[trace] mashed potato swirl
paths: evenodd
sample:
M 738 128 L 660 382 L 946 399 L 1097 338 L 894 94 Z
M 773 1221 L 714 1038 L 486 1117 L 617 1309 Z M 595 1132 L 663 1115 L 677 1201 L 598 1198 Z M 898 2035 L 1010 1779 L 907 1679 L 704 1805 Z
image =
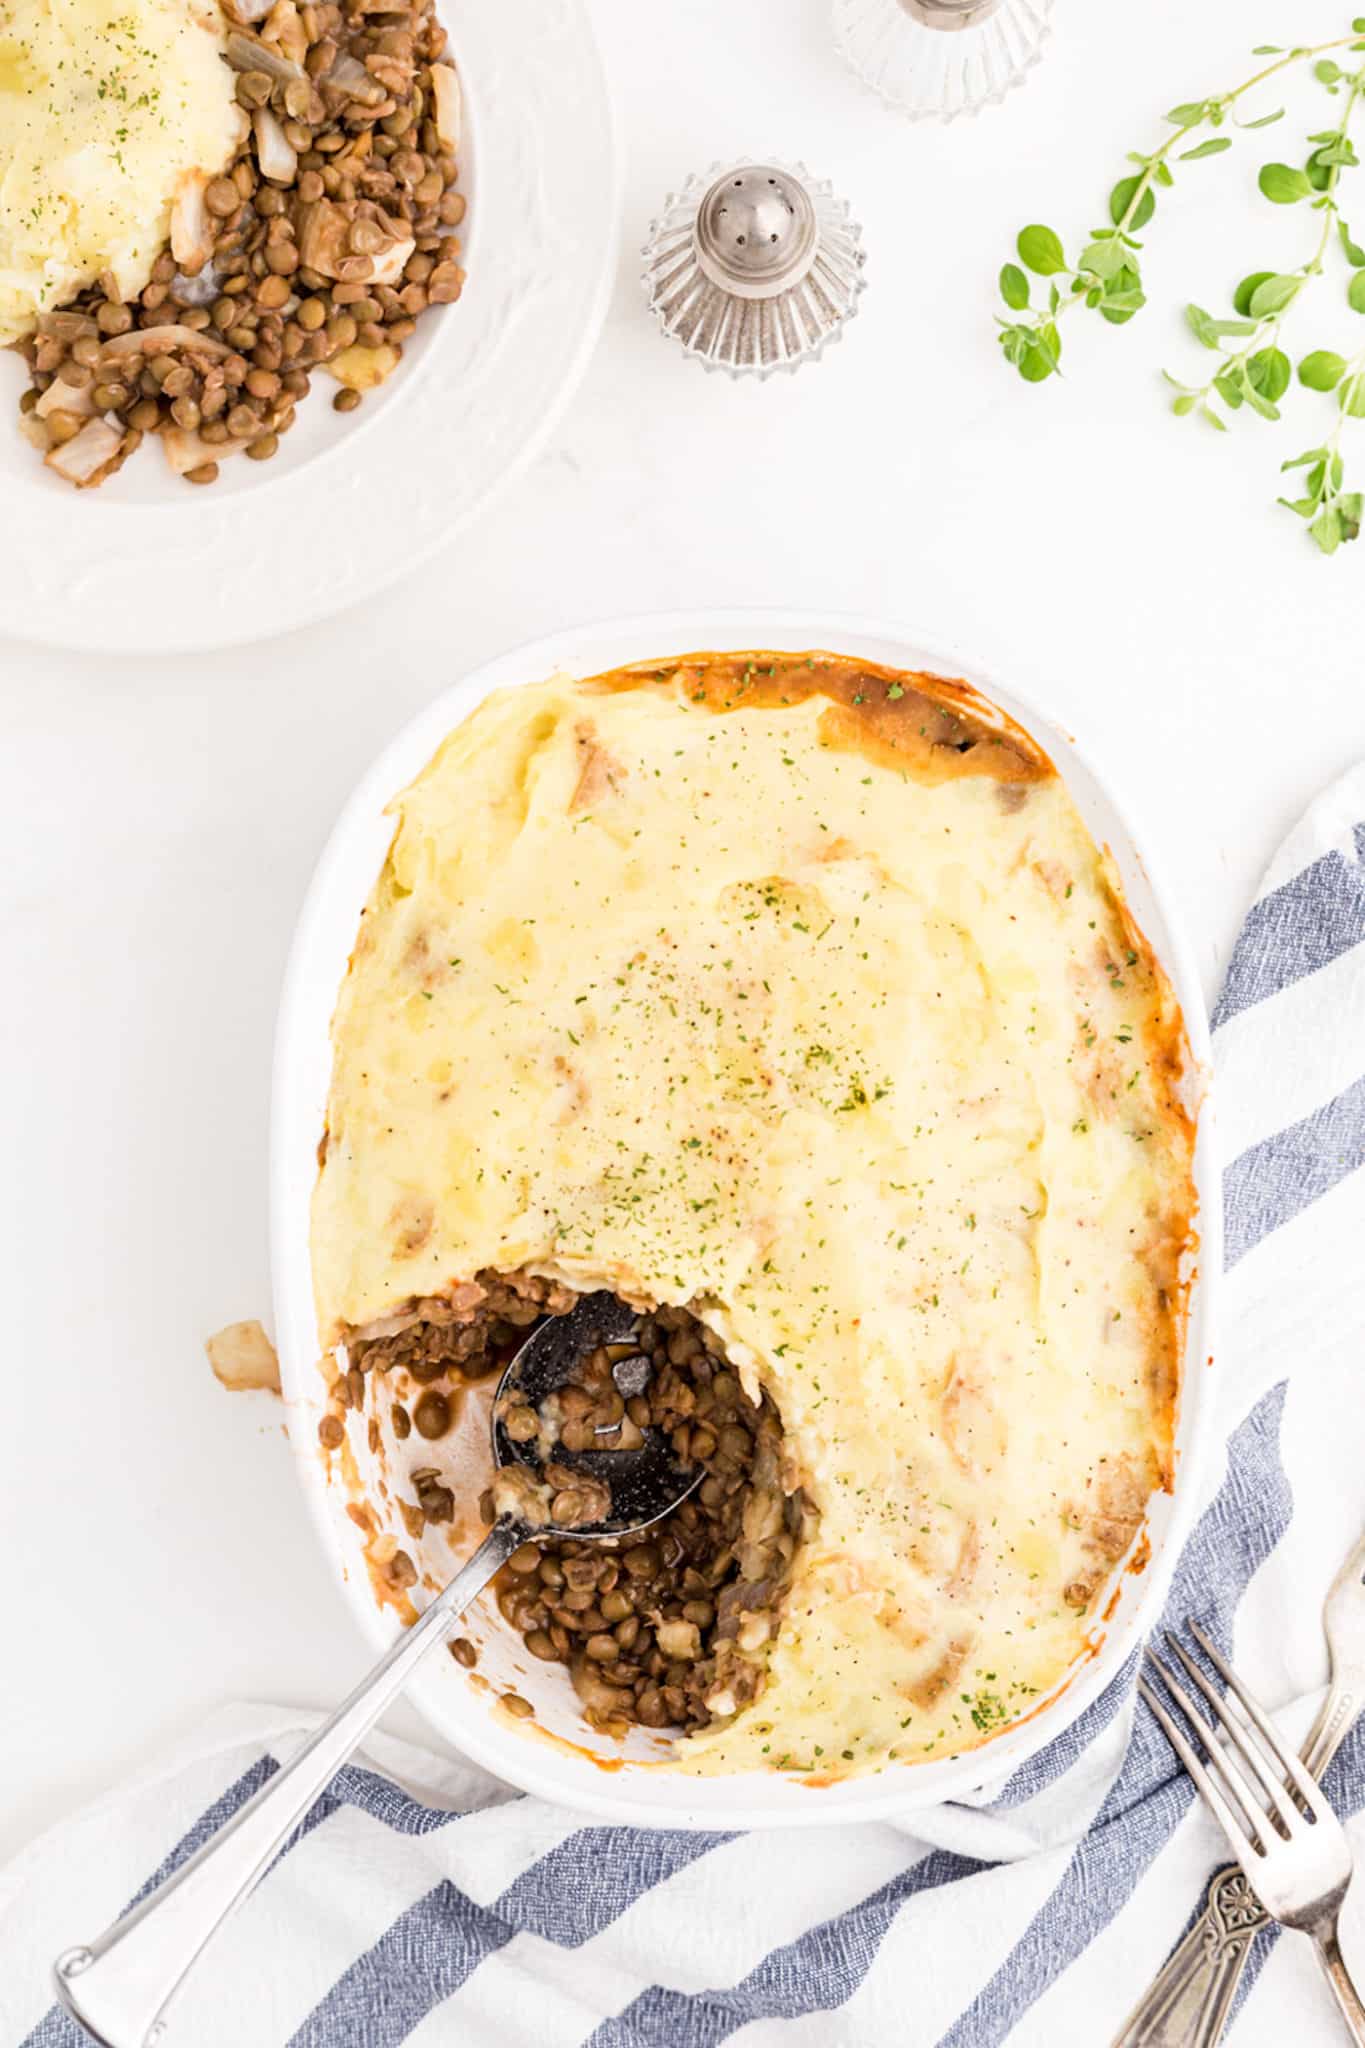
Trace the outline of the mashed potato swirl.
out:
M 187 0 L 0 0 L 0 345 L 31 333 L 40 315 L 58 308 L 108 270 L 126 297 L 141 291 L 166 240 L 171 205 L 181 178 L 196 171 L 214 174 L 229 160 L 241 133 L 232 73 L 221 60 L 225 24 L 212 0 L 196 7 Z

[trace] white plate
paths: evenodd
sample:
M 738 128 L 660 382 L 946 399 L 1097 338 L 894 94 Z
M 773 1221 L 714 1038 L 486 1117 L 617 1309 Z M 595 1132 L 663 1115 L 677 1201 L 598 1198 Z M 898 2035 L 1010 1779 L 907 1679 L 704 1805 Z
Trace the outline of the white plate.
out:
M 157 448 L 144 445 L 103 488 L 77 493 L 54 477 L 17 431 L 17 400 L 27 381 L 20 358 L 0 353 L 0 633 L 52 645 L 95 651 L 184 651 L 256 640 L 318 619 L 366 597 L 416 566 L 474 516 L 542 444 L 583 373 L 599 332 L 614 271 L 620 204 L 620 152 L 614 114 L 583 0 L 461 0 L 450 12 L 451 48 L 467 99 L 461 187 L 470 202 L 464 239 L 468 281 L 459 303 L 423 317 L 394 378 L 351 416 L 332 412 L 333 381 L 320 371 L 279 454 L 265 465 L 237 457 L 212 487 L 195 488 L 172 476 Z
M 356 790 L 323 854 L 298 925 L 282 998 L 276 1047 L 272 1131 L 272 1254 L 277 1338 L 290 1431 L 305 1491 L 365 1634 L 376 1651 L 392 1638 L 392 1616 L 377 1607 L 339 1488 L 329 1486 L 315 1431 L 325 1407 L 309 1258 L 309 1212 L 331 1068 L 330 1020 L 360 919 L 392 836 L 384 806 L 424 766 L 446 733 L 495 687 L 541 679 L 559 667 L 582 675 L 694 649 L 823 648 L 882 663 L 963 677 L 1035 735 L 1057 763 L 1093 835 L 1115 853 L 1130 905 L 1174 984 L 1205 1092 L 1211 1067 L 1207 1023 L 1195 965 L 1173 920 L 1173 896 L 1156 885 L 1123 812 L 1075 743 L 1022 696 L 955 649 L 925 644 L 913 631 L 859 619 L 773 611 L 723 611 L 645 618 L 575 629 L 506 654 L 448 689 L 397 736 Z M 1200 1417 L 1208 1408 L 1212 1287 L 1221 1268 L 1221 1217 L 1210 1107 L 1204 1099 L 1195 1164 L 1202 1252 L 1190 1305 L 1186 1371 L 1177 1428 L 1175 1490 L 1153 1502 L 1145 1531 L 1152 1551 L 1145 1571 L 1120 1571 L 1101 1646 L 1027 1723 L 962 1758 L 890 1767 L 877 1776 L 816 1789 L 763 1772 L 701 1781 L 650 1767 L 651 1737 L 635 1736 L 623 1765 L 613 1745 L 587 1734 L 563 1670 L 536 1662 L 497 1617 L 470 1616 L 460 1627 L 475 1640 L 494 1691 L 483 1689 L 439 1650 L 427 1658 L 409 1688 L 414 1701 L 445 1740 L 511 1783 L 564 1805 L 643 1825 L 721 1828 L 839 1822 L 901 1814 L 964 1794 L 1022 1763 L 1062 1732 L 1109 1682 L 1158 1611 L 1194 1505 Z M 510 1688 L 532 1701 L 540 1724 L 580 1746 L 574 1750 L 529 1738 L 492 1706 L 495 1690 Z M 355 1431 L 350 1440 L 364 1474 L 366 1447 Z M 412 1547 L 395 1513 L 398 1541 Z M 592 1747 L 611 1768 L 593 1763 Z

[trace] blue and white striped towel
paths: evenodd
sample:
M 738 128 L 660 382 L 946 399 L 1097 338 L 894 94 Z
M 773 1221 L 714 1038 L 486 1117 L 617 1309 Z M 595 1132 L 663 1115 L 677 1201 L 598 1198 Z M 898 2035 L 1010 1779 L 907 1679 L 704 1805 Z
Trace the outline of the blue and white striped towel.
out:
M 602 1827 L 510 1792 L 477 1773 L 379 1738 L 340 1779 L 191 1981 L 171 2036 L 191 2048 L 510 2048 L 885 2048 L 1099 2048 L 1111 2035 L 1183 1928 L 1221 1847 L 1145 1709 L 1135 1718 L 1131 1666 L 1062 1738 L 1014 1776 L 912 1822 L 815 1833 L 689 1834 Z M 1318 1598 L 1365 1521 L 1365 767 L 1319 799 L 1275 861 L 1234 952 L 1215 1019 L 1226 1174 L 1227 1282 L 1218 1377 L 1225 1448 L 1211 1460 L 1202 1509 L 1169 1593 L 1168 1620 L 1198 1614 L 1300 1736 L 1326 1680 Z M 0 1881 L 0 2043 L 80 2048 L 78 2030 L 50 2004 L 49 1959 L 151 1888 L 236 1809 L 292 1749 L 305 1717 L 235 1708 L 162 1767 L 32 1846 Z M 1341 2038 L 1304 1943 L 1259 1936 L 1233 2038 L 1249 2044 Z M 1327 1782 L 1340 1811 L 1365 1807 L 1365 1727 L 1345 1745 Z M 1365 1904 L 1342 1936 L 1365 1977 Z

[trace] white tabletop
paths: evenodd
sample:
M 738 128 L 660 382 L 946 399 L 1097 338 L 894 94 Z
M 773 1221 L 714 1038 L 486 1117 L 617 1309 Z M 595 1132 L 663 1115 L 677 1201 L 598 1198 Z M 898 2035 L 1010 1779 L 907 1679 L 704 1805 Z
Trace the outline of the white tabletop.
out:
M 832 55 L 824 0 L 595 0 L 629 151 L 619 287 L 589 376 L 543 456 L 475 530 L 381 600 L 287 639 L 201 658 L 97 660 L 0 644 L 0 908 L 5 1399 L 0 1586 L 9 1656 L 0 1701 L 0 1856 L 230 1697 L 327 1703 L 351 1682 L 365 1656 L 294 1484 L 277 1402 L 226 1395 L 208 1373 L 202 1341 L 227 1320 L 268 1314 L 265 1196 L 269 1060 L 277 987 L 296 909 L 335 810 L 380 743 L 441 684 L 508 644 L 593 615 L 763 601 L 897 617 L 1021 671 L 1095 753 L 1177 886 L 1209 990 L 1261 865 L 1312 792 L 1365 752 L 1359 621 L 1365 547 L 1324 561 L 1275 499 L 1279 459 L 1316 439 L 1323 401 L 1299 393 L 1283 432 L 1244 417 L 1226 437 L 1170 417 L 1156 371 L 1199 356 L 1174 309 L 1191 295 L 1211 303 L 1245 271 L 1296 261 L 1303 228 L 1250 190 L 1264 138 L 1245 138 L 1235 158 L 1191 165 L 1148 241 L 1154 306 L 1122 332 L 1078 316 L 1064 382 L 1028 390 L 996 359 L 994 277 L 1021 223 L 1045 218 L 1072 236 L 1095 222 L 1125 149 L 1158 137 L 1165 106 L 1238 78 L 1252 30 L 1240 0 L 1147 0 L 1139 32 L 1115 4 L 1060 0 L 1053 53 L 1008 105 L 948 131 L 907 127 L 863 94 Z M 657 335 L 642 308 L 635 253 L 662 194 L 714 158 L 760 152 L 801 159 L 836 181 L 865 225 L 870 286 L 846 339 L 815 367 L 763 387 L 710 378 Z M 1339 33 L 1348 10 L 1333 0 L 1285 0 L 1300 35 Z M 1307 83 L 1282 134 L 1289 155 L 1320 109 Z M 1307 315 L 1302 347 L 1332 339 Z

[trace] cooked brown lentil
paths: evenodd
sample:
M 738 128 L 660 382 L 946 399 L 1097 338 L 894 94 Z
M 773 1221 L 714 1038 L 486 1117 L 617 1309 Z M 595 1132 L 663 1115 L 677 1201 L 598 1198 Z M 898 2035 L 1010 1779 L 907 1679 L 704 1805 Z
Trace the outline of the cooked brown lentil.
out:
M 556 1503 L 567 1493 L 579 1499 L 553 1518 L 566 1532 L 520 1547 L 494 1582 L 498 1609 L 538 1660 L 566 1665 L 591 1727 L 619 1736 L 632 1725 L 697 1729 L 748 1704 L 757 1695 L 801 1530 L 804 1503 L 781 1482 L 781 1425 L 770 1400 L 749 1401 L 717 1338 L 684 1309 L 662 1308 L 642 1317 L 632 1342 L 601 1347 L 583 1359 L 549 1415 L 563 1447 L 629 1448 L 648 1427 L 666 1431 L 677 1455 L 705 1467 L 704 1485 L 644 1537 L 619 1543 L 574 1541 L 568 1524 L 595 1519 L 586 1476 L 551 1459 L 544 1468 Z M 539 1278 L 482 1272 L 474 1285 L 411 1304 L 411 1322 L 388 1337 L 352 1342 L 349 1357 L 365 1373 L 376 1409 L 386 1371 L 401 1369 L 423 1388 L 413 1420 L 424 1402 L 501 1371 L 536 1322 L 574 1306 L 570 1290 Z M 451 1522 L 456 1503 L 436 1466 L 412 1473 L 417 1509 L 429 1523 Z M 548 1419 L 513 1401 L 502 1418 L 514 1440 L 530 1441 Z M 494 1518 L 492 1495 L 485 1491 L 478 1506 L 486 1524 Z M 394 1400 L 389 1411 L 397 1435 L 408 1410 Z
M 59 377 L 72 394 L 88 389 L 100 414 L 125 433 L 120 461 L 137 435 L 175 431 L 228 455 L 243 449 L 258 462 L 275 455 L 314 370 L 355 341 L 400 352 L 424 306 L 457 300 L 464 281 L 457 230 L 466 211 L 454 153 L 438 130 L 447 37 L 429 0 L 390 0 L 381 11 L 325 0 L 271 13 L 257 27 L 232 27 L 227 43 L 239 101 L 255 118 L 237 159 L 202 192 L 211 243 L 205 260 L 183 271 L 166 248 L 138 299 L 124 304 L 110 275 L 58 312 L 46 314 L 20 347 L 33 382 L 19 404 L 49 451 L 75 436 L 88 414 L 57 407 L 34 419 L 37 402 Z M 158 332 L 153 358 L 108 344 L 135 331 Z M 215 481 L 220 462 L 205 458 L 182 469 L 186 482 Z M 362 394 L 343 388 L 332 402 L 339 413 L 355 410 Z M 179 459 L 199 452 L 191 439 Z
M 417 1401 L 412 1412 L 412 1420 L 420 1436 L 430 1440 L 436 1440 L 444 1436 L 450 1428 L 453 1414 L 451 1403 L 445 1394 L 429 1388 Z

